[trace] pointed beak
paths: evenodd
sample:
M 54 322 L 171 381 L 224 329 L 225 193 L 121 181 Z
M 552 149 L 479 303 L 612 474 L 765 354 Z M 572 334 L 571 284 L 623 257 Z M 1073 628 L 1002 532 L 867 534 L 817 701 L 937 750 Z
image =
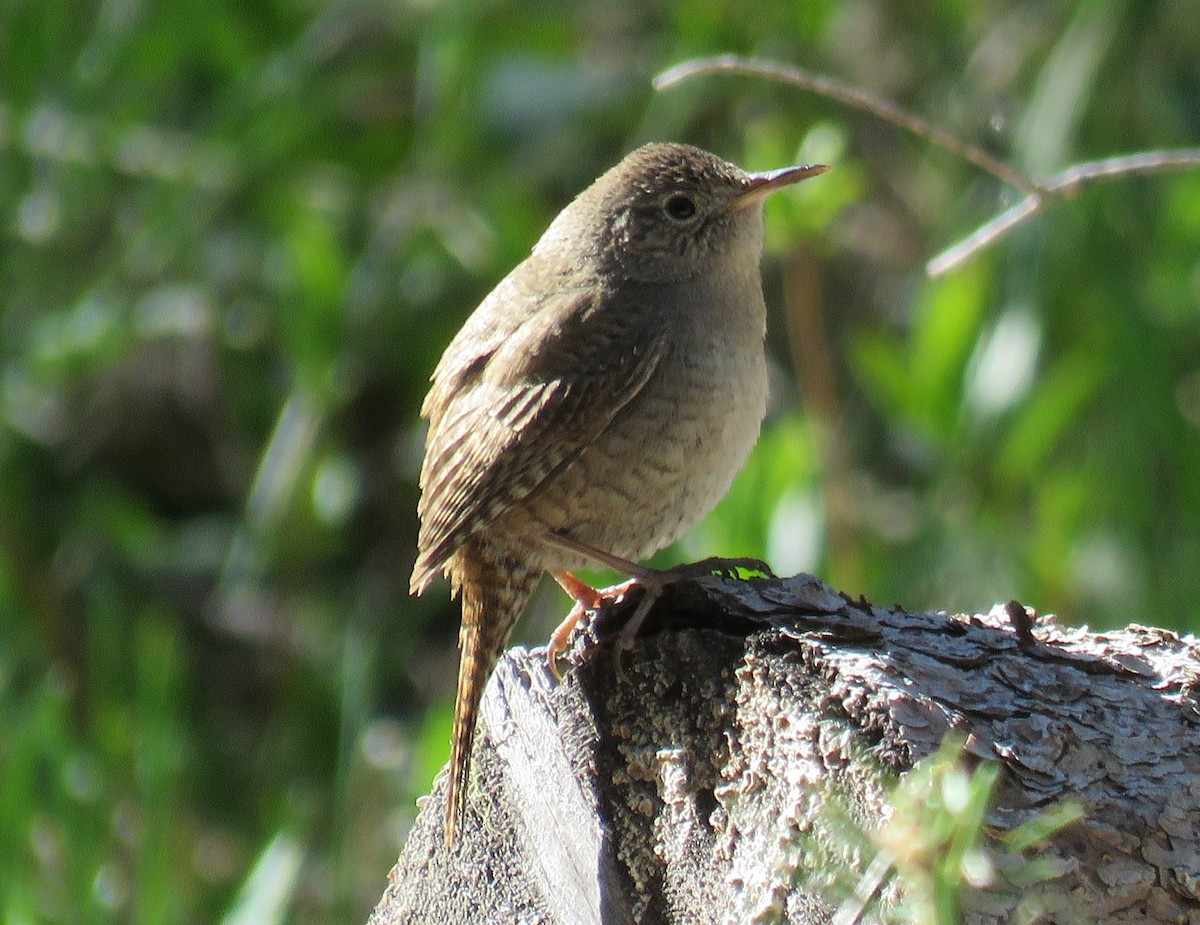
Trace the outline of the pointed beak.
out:
M 727 207 L 727 211 L 736 211 L 760 203 L 770 194 L 781 188 L 824 173 L 831 169 L 828 165 L 815 164 L 789 167 L 751 174 L 748 187 L 731 201 Z

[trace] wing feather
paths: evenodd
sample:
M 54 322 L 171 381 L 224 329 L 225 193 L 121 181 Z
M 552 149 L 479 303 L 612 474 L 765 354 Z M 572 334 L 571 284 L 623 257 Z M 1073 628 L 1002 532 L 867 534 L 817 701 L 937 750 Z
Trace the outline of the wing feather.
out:
M 665 326 L 634 319 L 635 302 L 609 292 L 561 287 L 548 294 L 526 293 L 526 310 L 508 303 L 508 320 L 516 313 L 520 322 L 491 328 L 475 319 L 491 312 L 488 298 L 448 348 L 434 374 L 434 382 L 422 412 L 431 420 L 421 480 L 419 555 L 411 581 L 414 591 L 421 591 L 461 545 L 492 523 L 502 512 L 537 491 L 588 447 L 652 376 L 668 346 Z M 507 280 L 500 286 L 511 299 L 521 289 Z

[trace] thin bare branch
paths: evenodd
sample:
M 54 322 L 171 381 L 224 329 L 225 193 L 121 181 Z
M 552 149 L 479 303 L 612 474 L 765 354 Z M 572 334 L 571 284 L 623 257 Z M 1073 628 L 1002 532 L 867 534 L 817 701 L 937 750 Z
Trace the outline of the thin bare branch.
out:
M 928 261 L 925 269 L 929 277 L 936 278 L 963 263 L 977 252 L 1004 236 L 1031 215 L 1043 209 L 1048 200 L 1039 196 L 1029 196 L 978 228 L 970 235 Z
M 927 275 L 935 278 L 960 265 L 979 251 L 1005 235 L 1028 217 L 1043 210 L 1058 199 L 1076 195 L 1084 188 L 1095 183 L 1136 176 L 1200 167 L 1200 148 L 1144 152 L 1077 164 L 1060 172 L 1043 185 L 1041 194 L 1028 196 L 980 227 L 969 236 L 931 259 L 926 266 Z
M 891 102 L 824 75 L 766 60 L 743 58 L 734 54 L 686 61 L 658 75 L 654 81 L 655 88 L 661 90 L 696 76 L 715 73 L 733 73 L 757 76 L 802 87 L 870 113 L 926 139 L 974 164 L 1004 182 L 1016 187 L 1028 196 L 1036 196 L 1042 191 L 1037 183 L 981 148 L 964 142 L 948 132 L 900 108 Z
M 1131 176 L 1154 174 L 1176 170 L 1186 170 L 1200 167 L 1200 149 L 1172 149 L 1137 153 L 1112 157 L 1073 165 L 1057 174 L 1045 185 L 1046 191 L 1066 196 L 1074 195 L 1082 188 L 1092 183 Z
M 943 275 L 1007 234 L 1020 223 L 1060 199 L 1078 194 L 1083 188 L 1094 183 L 1133 176 L 1200 168 L 1200 149 L 1163 150 L 1126 155 L 1073 165 L 1044 183 L 1031 179 L 996 157 L 884 99 L 830 77 L 773 61 L 726 55 L 688 60 L 657 75 L 653 84 L 659 91 L 696 76 L 715 73 L 747 74 L 799 86 L 867 112 L 914 133 L 959 156 L 1026 194 L 1024 198 L 927 263 L 925 272 L 932 277 Z

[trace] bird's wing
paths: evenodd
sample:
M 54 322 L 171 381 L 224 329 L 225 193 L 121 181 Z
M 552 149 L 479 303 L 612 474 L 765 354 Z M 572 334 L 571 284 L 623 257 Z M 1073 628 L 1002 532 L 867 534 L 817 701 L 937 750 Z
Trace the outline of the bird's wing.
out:
M 498 339 L 485 324 L 474 344 L 459 334 L 439 364 L 423 412 L 431 421 L 421 479 L 419 555 L 411 581 L 412 589 L 421 591 L 452 554 L 471 536 L 486 528 L 501 512 L 530 495 L 592 443 L 649 379 L 669 346 L 664 326 L 637 313 L 641 323 L 631 324 L 635 302 L 591 289 L 556 288 L 549 294 L 529 294 L 529 305 L 507 304 L 509 319 L 515 310 L 521 320 Z M 486 302 L 463 330 L 465 334 L 487 306 Z
M 478 379 L 487 363 L 499 348 L 537 313 L 539 302 L 535 285 L 528 284 L 528 275 L 515 271 L 499 283 L 472 314 L 445 350 L 431 377 L 431 387 L 422 405 L 421 415 L 429 420 L 431 433 L 437 429 L 442 415 L 453 403 L 454 398 L 462 393 Z

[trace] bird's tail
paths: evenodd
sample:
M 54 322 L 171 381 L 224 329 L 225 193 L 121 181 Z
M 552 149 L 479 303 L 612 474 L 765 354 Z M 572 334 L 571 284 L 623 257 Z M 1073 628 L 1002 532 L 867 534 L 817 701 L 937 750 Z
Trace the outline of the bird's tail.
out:
M 462 596 L 462 619 L 459 642 L 460 656 L 444 822 L 444 836 L 447 847 L 453 847 L 464 820 L 473 740 L 483 694 L 488 680 L 536 584 L 538 573 L 527 566 L 510 560 L 498 564 L 487 561 L 474 544 L 470 543 L 457 553 L 451 571 L 454 588 Z

